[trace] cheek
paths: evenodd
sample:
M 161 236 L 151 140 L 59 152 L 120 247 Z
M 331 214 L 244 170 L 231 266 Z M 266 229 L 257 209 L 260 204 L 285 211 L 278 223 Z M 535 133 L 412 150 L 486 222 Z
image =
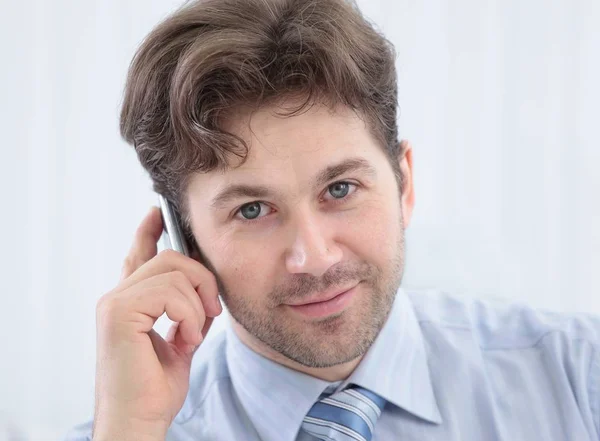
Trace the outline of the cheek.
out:
M 230 292 L 236 295 L 243 295 L 246 297 L 256 297 L 257 294 L 270 292 L 266 282 L 271 279 L 269 276 L 272 272 L 268 262 L 273 262 L 273 259 L 268 257 L 266 248 L 257 247 L 255 243 L 250 243 L 246 244 L 238 242 L 228 241 L 221 241 L 220 244 L 215 244 L 214 256 L 216 256 L 214 262 L 218 272 L 223 282 Z
M 344 233 L 346 237 L 363 250 L 364 254 L 381 256 L 384 250 L 393 249 L 395 245 L 399 227 L 400 219 L 399 209 L 390 203 L 390 199 L 380 198 L 373 198 L 362 203 L 361 208 L 347 223 L 343 228 Z

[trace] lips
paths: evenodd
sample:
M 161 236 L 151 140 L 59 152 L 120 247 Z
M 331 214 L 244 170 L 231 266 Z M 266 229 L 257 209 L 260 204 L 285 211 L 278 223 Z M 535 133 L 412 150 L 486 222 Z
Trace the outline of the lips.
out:
M 349 286 L 328 291 L 328 292 L 320 294 L 309 299 L 296 303 L 290 303 L 291 306 L 299 306 L 306 305 L 323 302 L 330 300 L 347 291 L 348 291 L 358 284 L 354 284 Z
M 305 322 L 307 321 L 318 320 L 338 314 L 351 307 L 352 303 L 360 288 L 360 283 L 349 289 L 340 293 L 341 289 L 331 292 L 326 295 L 322 295 L 316 299 L 330 299 L 326 300 L 320 300 L 316 302 L 293 305 L 288 305 L 288 307 L 293 314 L 300 318 Z

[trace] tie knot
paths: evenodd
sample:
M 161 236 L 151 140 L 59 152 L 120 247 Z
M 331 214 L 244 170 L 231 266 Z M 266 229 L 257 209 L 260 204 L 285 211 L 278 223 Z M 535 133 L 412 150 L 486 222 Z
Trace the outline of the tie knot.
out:
M 302 429 L 321 440 L 351 440 L 370 441 L 374 430 L 374 426 L 380 415 L 385 405 L 385 399 L 366 389 L 356 385 L 352 385 L 343 390 L 327 397 L 321 398 L 310 410 L 304 419 Z

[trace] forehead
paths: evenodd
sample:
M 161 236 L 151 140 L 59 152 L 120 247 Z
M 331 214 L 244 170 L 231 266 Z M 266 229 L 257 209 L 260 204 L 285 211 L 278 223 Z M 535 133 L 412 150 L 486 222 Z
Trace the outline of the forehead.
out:
M 374 168 L 380 167 L 386 160 L 383 152 L 363 121 L 350 109 L 341 106 L 334 110 L 322 105 L 315 105 L 303 113 L 289 117 L 275 114 L 282 108 L 264 108 L 252 113 L 240 113 L 230 117 L 224 129 L 244 139 L 249 148 L 247 160 L 241 165 L 237 163 L 225 171 L 215 171 L 194 176 L 190 182 L 189 197 L 195 199 L 199 197 L 210 202 L 229 188 L 236 185 L 270 187 L 269 193 L 293 197 L 312 190 L 318 177 L 322 177 L 327 167 L 338 164 L 348 159 L 361 159 Z
M 377 145 L 363 120 L 349 108 L 342 106 L 331 109 L 324 105 L 316 104 L 307 111 L 291 117 L 278 115 L 274 112 L 281 112 L 281 107 L 265 107 L 253 113 L 238 114 L 231 118 L 225 128 L 245 140 L 249 148 L 247 161 L 239 167 L 234 166 L 223 174 L 236 175 L 254 173 L 262 169 L 270 169 L 296 165 L 296 169 L 323 161 L 339 160 L 345 157 L 361 154 L 369 154 Z

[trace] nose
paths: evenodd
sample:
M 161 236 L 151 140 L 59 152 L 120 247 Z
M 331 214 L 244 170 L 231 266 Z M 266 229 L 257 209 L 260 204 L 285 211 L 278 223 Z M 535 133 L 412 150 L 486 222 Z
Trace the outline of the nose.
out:
M 316 216 L 306 215 L 300 216 L 293 228 L 292 243 L 286 254 L 286 264 L 287 270 L 291 273 L 310 273 L 316 277 L 320 277 L 332 266 L 340 262 L 343 256 L 342 249 L 332 240 L 323 220 L 319 220 Z

